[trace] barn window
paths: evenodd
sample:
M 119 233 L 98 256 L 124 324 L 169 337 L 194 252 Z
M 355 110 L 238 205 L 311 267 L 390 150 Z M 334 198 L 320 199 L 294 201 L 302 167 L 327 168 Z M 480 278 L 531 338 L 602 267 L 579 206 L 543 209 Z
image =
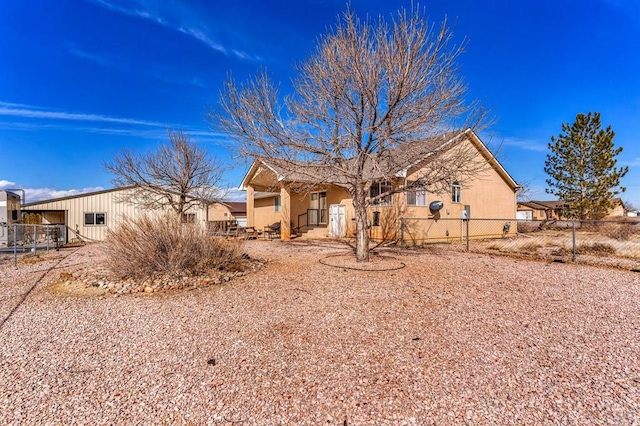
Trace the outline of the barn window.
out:
M 196 214 L 194 213 L 183 213 L 182 216 L 182 223 L 195 223 L 196 219 Z
M 105 225 L 106 223 L 106 213 L 97 213 L 91 212 L 89 213 L 84 213 L 84 225 Z

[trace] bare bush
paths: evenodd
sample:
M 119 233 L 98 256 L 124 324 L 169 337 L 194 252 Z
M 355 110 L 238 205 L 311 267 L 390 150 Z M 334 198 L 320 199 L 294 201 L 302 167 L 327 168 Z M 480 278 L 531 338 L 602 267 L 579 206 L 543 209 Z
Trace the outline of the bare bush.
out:
M 640 227 L 635 224 L 626 222 L 608 222 L 603 232 L 607 237 L 620 241 L 628 241 L 632 236 L 640 231 Z
M 181 223 L 173 217 L 144 216 L 136 219 L 125 219 L 120 227 L 108 233 L 106 248 L 108 259 L 106 267 L 118 278 L 142 278 L 156 275 L 191 276 L 201 274 L 214 269 L 238 270 L 242 264 L 241 241 L 209 236 L 206 230 L 197 225 Z
M 530 233 L 535 232 L 540 230 L 540 223 L 532 221 L 528 221 L 518 220 L 517 223 L 517 229 L 518 233 Z
M 538 250 L 538 249 L 542 247 L 542 245 L 536 242 L 528 242 L 523 244 L 519 247 L 519 251 L 524 252 L 534 252 Z
M 576 249 L 576 254 L 593 254 L 597 255 L 612 254 L 616 254 L 616 249 L 612 245 L 604 243 L 594 243 L 590 244 L 583 244 L 579 245 Z

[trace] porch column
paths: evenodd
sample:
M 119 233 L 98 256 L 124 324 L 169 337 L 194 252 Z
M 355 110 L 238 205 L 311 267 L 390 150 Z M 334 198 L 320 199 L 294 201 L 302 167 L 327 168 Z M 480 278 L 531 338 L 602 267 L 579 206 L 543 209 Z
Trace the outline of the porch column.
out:
M 247 186 L 246 194 L 247 224 L 248 227 L 255 226 L 255 219 L 254 196 L 254 188 L 251 186 Z
M 281 186 L 280 196 L 281 202 L 281 227 L 280 234 L 282 240 L 289 240 L 291 235 L 291 231 L 290 227 L 291 221 L 291 202 L 290 191 L 283 182 Z

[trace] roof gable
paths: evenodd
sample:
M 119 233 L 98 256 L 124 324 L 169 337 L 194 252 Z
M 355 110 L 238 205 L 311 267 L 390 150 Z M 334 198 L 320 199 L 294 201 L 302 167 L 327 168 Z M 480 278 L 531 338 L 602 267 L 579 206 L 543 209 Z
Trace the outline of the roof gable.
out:
M 418 167 L 432 156 L 453 146 L 465 140 L 469 140 L 487 162 L 511 188 L 518 190 L 519 186 L 497 159 L 480 139 L 471 128 L 461 131 L 447 133 L 421 141 L 411 143 L 418 148 L 399 146 L 386 152 L 386 157 L 378 160 L 382 162 L 391 173 L 397 177 L 405 177 L 410 169 Z M 324 180 L 332 183 L 332 169 L 330 165 L 317 164 L 310 162 L 305 163 L 275 159 L 255 159 L 241 184 L 240 189 L 246 189 L 256 176 L 266 171 L 271 174 L 271 178 L 277 182 L 283 181 L 290 182 L 311 182 L 315 180 Z M 369 180 L 381 179 L 385 176 L 378 172 L 373 164 L 369 165 L 365 164 L 364 179 Z M 297 170 L 303 167 L 306 171 L 302 173 Z M 421 146 L 433 147 L 427 150 Z M 312 174 L 308 170 L 312 168 Z M 442 142 L 438 143 L 440 138 Z

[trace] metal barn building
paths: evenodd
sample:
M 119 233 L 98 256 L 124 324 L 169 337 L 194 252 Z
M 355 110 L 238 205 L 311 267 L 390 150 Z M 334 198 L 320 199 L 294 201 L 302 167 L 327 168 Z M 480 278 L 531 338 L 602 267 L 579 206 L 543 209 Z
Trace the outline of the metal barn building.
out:
M 108 229 L 115 229 L 124 218 L 134 218 L 153 212 L 134 203 L 126 201 L 126 192 L 132 190 L 127 188 L 116 188 L 106 190 L 29 203 L 22 205 L 22 213 L 38 213 L 42 215 L 42 224 L 56 224 L 65 225 L 68 229 L 66 242 L 71 242 L 75 240 L 98 241 L 105 240 Z M 185 219 L 189 222 L 207 224 L 207 205 L 202 205 L 187 211 Z M 158 214 L 162 214 L 167 211 L 154 211 Z

